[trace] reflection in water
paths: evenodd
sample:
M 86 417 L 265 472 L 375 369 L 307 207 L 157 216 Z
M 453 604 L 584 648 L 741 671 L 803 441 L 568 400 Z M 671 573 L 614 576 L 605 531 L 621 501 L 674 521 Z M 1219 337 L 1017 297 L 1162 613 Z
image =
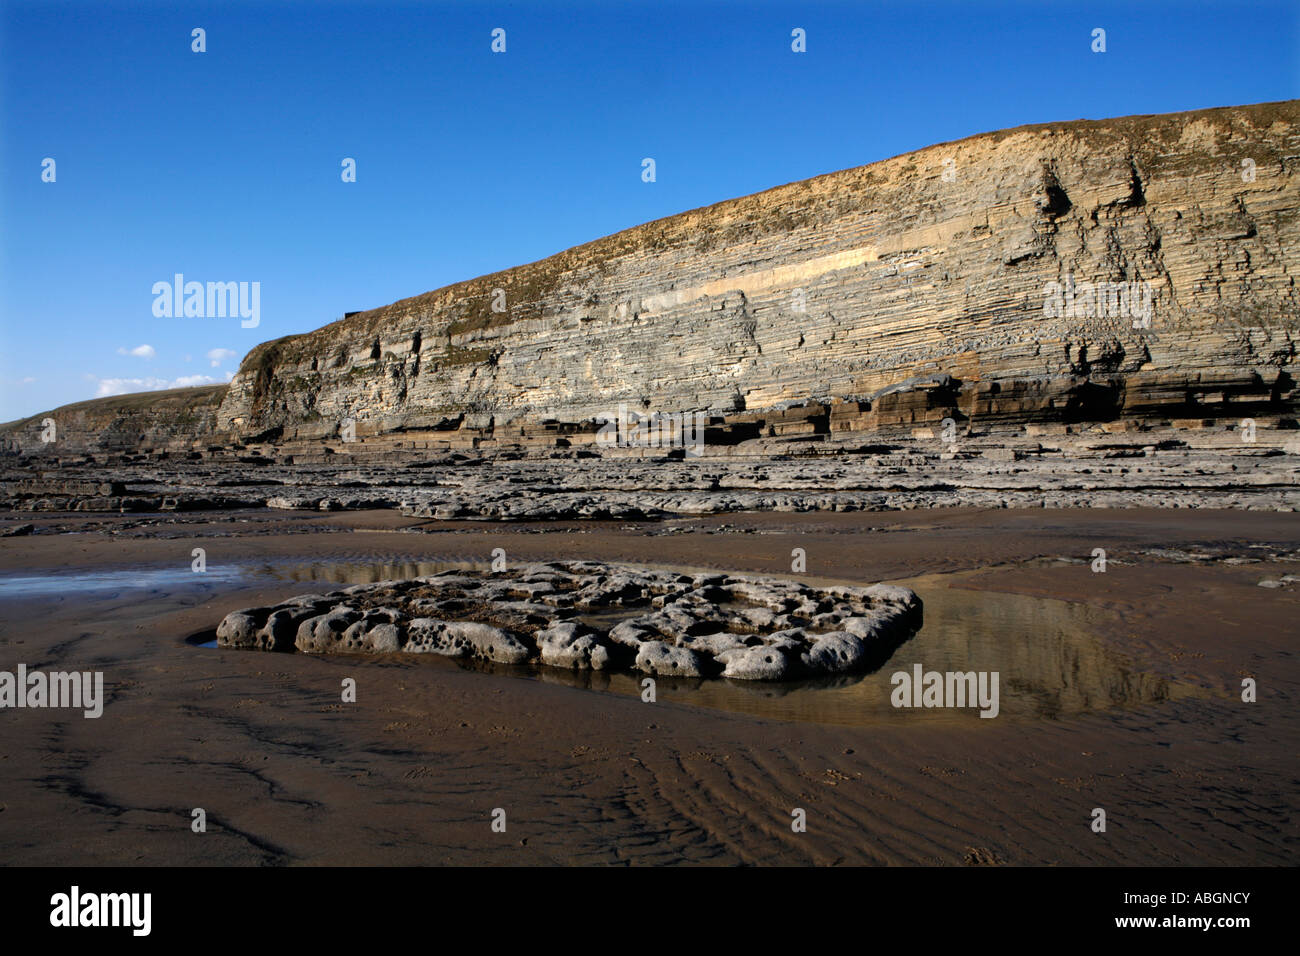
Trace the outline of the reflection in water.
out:
M 920 662 L 926 671 L 997 671 L 1000 675 L 1000 720 L 1053 719 L 1118 707 L 1130 707 L 1204 695 L 1200 688 L 1138 672 L 1094 635 L 1114 621 L 1081 605 L 1033 597 L 935 586 L 917 589 L 926 607 L 923 629 L 896 650 L 887 663 L 870 673 L 782 684 L 725 680 L 656 679 L 657 699 L 740 712 L 767 718 L 855 726 L 898 721 L 982 721 L 976 708 L 893 708 L 891 676 Z M 465 663 L 477 670 L 538 678 L 544 681 L 639 696 L 644 675 L 627 673 L 589 673 Z
M 920 663 L 926 672 L 999 672 L 999 720 L 1054 719 L 1119 707 L 1131 707 L 1205 695 L 1202 689 L 1137 671 L 1118 653 L 1096 636 L 1117 625 L 1116 617 L 1083 605 L 1028 596 L 947 587 L 940 578 L 898 582 L 915 589 L 924 603 L 924 626 L 873 672 L 786 683 L 656 678 L 657 699 L 745 713 L 766 718 L 856 726 L 901 721 L 949 722 L 980 721 L 978 708 L 894 708 L 891 703 L 891 675 Z M 484 566 L 487 562 L 433 561 L 378 564 L 321 563 L 266 570 L 291 580 L 354 584 L 430 575 L 445 570 Z M 490 673 L 640 697 L 644 675 L 638 673 L 565 671 L 553 668 L 458 661 L 463 667 Z M 803 576 L 806 584 L 830 583 Z
M 261 569 L 264 573 L 287 580 L 304 582 L 317 581 L 344 585 L 367 584 L 429 576 L 447 570 L 486 569 L 491 561 L 444 561 L 367 563 L 333 562 L 326 561 L 288 566 L 267 564 Z

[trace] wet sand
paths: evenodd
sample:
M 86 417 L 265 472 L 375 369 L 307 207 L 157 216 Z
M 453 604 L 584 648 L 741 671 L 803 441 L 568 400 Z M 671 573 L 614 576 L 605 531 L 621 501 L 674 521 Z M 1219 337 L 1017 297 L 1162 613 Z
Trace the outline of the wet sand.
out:
M 0 575 L 67 575 L 67 587 L 49 595 L 0 592 L 0 669 L 103 670 L 107 699 L 102 719 L 85 720 L 78 711 L 11 709 L 0 714 L 0 860 L 30 864 L 388 864 L 705 863 L 1294 865 L 1299 672 L 1295 660 L 1300 585 L 1267 590 L 1256 583 L 1297 572 L 1300 517 L 1288 513 L 1204 511 L 979 511 L 966 509 L 882 514 L 732 515 L 674 521 L 503 525 L 420 521 L 388 512 L 189 514 L 156 525 L 138 516 L 58 515 L 24 521 L 69 532 L 6 539 L 0 552 Z M 1046 600 L 1041 632 L 1010 627 L 1001 687 L 1005 713 L 997 718 L 907 719 L 885 712 L 836 724 L 813 706 L 740 708 L 703 690 L 665 688 L 653 705 L 624 687 L 586 688 L 555 674 L 485 672 L 445 659 L 326 658 L 206 649 L 185 643 L 231 610 L 338 586 L 291 578 L 351 564 L 487 561 L 497 546 L 516 559 L 597 559 L 788 574 L 792 547 L 807 550 L 808 575 L 861 582 L 906 581 L 935 606 L 960 590 Z M 1118 706 L 1094 699 L 1054 717 L 1029 704 L 1038 671 L 1059 672 L 1094 693 L 1121 684 Z M 157 571 L 145 588 L 78 592 L 77 578 L 121 570 Z M 1141 553 L 1158 548 L 1271 559 L 1244 565 Z M 1053 644 L 1061 614 L 1087 628 L 1087 643 Z M 917 646 L 903 645 L 883 671 L 911 667 Z M 210 578 L 189 573 L 192 548 L 204 547 Z M 1259 702 L 1240 701 L 1242 676 L 1259 680 Z M 1090 831 L 1093 807 L 1107 809 L 1107 833 Z M 193 807 L 206 809 L 208 832 L 190 832 Z M 1094 547 L 1107 549 L 1107 573 L 1090 571 Z M 341 680 L 357 680 L 357 702 L 340 702 Z M 807 810 L 807 833 L 791 832 L 792 809 Z M 221 576 L 222 569 L 269 567 L 277 573 Z M 493 809 L 506 810 L 507 832 L 492 832 Z

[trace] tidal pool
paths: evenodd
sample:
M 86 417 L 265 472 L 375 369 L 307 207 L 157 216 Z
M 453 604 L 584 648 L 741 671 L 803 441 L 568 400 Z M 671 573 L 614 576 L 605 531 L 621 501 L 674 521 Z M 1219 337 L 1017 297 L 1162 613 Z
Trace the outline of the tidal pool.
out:
M 893 582 L 914 589 L 924 602 L 924 625 L 881 666 L 871 672 L 787 683 L 656 677 L 656 699 L 785 720 L 857 726 L 898 721 L 983 722 L 979 707 L 895 707 L 891 701 L 896 673 L 912 674 L 916 664 L 925 672 L 998 674 L 998 720 L 1058 719 L 1117 708 L 1132 708 L 1185 698 L 1207 696 L 1205 689 L 1142 672 L 1102 635 L 1122 625 L 1113 614 L 1066 601 L 949 586 L 957 577 L 934 576 Z M 341 586 L 430 575 L 439 571 L 483 566 L 483 561 L 370 562 L 321 562 L 263 567 L 260 572 L 293 581 L 319 581 Z M 538 680 L 641 697 L 645 676 L 639 673 L 572 671 L 540 666 L 503 665 L 457 660 L 458 666 L 503 677 Z M 419 654 L 402 657 L 411 667 L 429 664 Z M 641 612 L 612 610 L 598 617 L 612 619 Z M 833 582 L 800 576 L 808 584 L 863 582 Z
M 891 701 L 896 673 L 912 674 L 919 663 L 924 672 L 998 673 L 998 720 L 1054 720 L 1117 708 L 1132 708 L 1209 694 L 1204 689 L 1142 672 L 1098 636 L 1107 627 L 1117 626 L 1117 619 L 1077 604 L 1035 597 L 934 586 L 923 588 L 912 585 L 925 603 L 924 625 L 880 667 L 866 673 L 787 683 L 656 678 L 657 699 L 785 720 L 856 726 L 906 721 L 984 723 L 978 707 L 895 707 Z M 644 675 L 632 673 L 573 672 L 541 667 L 531 669 L 462 661 L 462 666 L 482 671 L 639 696 Z

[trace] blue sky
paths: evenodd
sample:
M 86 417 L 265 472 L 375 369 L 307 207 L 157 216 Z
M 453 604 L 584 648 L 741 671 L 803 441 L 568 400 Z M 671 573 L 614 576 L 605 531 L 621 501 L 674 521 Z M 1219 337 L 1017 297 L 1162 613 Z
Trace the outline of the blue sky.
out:
M 1182 110 L 1295 98 L 1300 87 L 1300 3 L 673 3 L 618 0 L 607 3 L 17 3 L 0 0 L 0 422 L 98 395 L 226 379 L 252 345 L 461 280 L 532 260 L 651 219 L 976 133 L 1029 123 Z M 180 272 L 189 280 L 260 282 L 260 325 L 245 329 L 238 318 L 155 317 L 152 286 Z M 807 53 L 791 52 L 791 29 L 806 30 Z M 491 30 L 506 29 L 506 53 L 491 52 Z M 343 158 L 356 159 L 357 182 L 341 182 Z M 641 181 L 643 157 L 657 161 L 657 182 Z M 1090 51 L 1095 27 L 1107 30 L 1107 52 Z M 206 30 L 206 53 L 191 52 L 194 27 Z M 56 182 L 42 182 L 42 161 L 54 158 Z

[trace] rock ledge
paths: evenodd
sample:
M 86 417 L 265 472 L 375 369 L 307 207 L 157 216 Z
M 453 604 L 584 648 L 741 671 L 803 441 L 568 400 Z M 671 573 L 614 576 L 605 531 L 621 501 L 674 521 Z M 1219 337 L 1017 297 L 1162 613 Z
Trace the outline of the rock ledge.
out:
M 893 585 L 814 587 L 783 579 L 716 573 L 692 573 L 595 562 L 532 563 L 501 572 L 455 570 L 417 579 L 354 586 L 322 595 L 304 595 L 279 605 L 233 611 L 218 626 L 219 647 L 325 654 L 433 653 L 510 664 L 536 663 L 557 668 L 603 670 L 622 669 L 675 677 L 779 681 L 865 670 L 882 662 L 922 624 L 922 603 L 913 591 Z

